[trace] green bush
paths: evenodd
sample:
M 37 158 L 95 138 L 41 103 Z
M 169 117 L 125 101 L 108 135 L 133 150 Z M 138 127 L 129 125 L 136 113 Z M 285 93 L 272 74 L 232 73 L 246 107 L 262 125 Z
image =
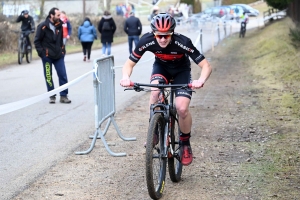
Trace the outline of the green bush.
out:
M 237 4 L 248 4 L 256 2 L 258 0 L 223 0 L 222 3 L 222 5 L 226 5 Z
M 300 46 L 300 27 L 295 27 L 297 28 L 290 28 L 290 32 L 289 35 L 291 39 L 292 43 L 292 44 L 295 48 L 299 48 Z
M 267 4 L 272 7 L 276 9 L 282 10 L 288 7 L 289 3 L 293 1 L 291 0 L 266 0 Z

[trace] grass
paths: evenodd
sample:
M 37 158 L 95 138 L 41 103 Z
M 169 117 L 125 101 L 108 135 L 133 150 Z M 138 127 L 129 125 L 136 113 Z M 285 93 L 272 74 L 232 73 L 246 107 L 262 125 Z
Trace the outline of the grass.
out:
M 241 196 L 256 199 L 299 199 L 300 193 L 300 144 L 300 127 L 299 123 L 300 111 L 300 64 L 299 60 L 300 54 L 300 50 L 295 48 L 289 35 L 290 29 L 295 27 L 291 19 L 287 18 L 273 22 L 263 28 L 247 31 L 246 38 L 231 37 L 226 39 L 226 49 L 224 52 L 228 59 L 233 60 L 237 66 L 242 65 L 246 66 L 244 72 L 246 77 L 251 83 L 248 88 L 251 94 L 255 94 L 258 100 L 256 106 L 250 106 L 247 110 L 258 112 L 255 122 L 264 139 L 260 141 L 250 142 L 245 142 L 239 145 L 243 146 L 243 150 L 253 152 L 250 162 L 241 162 L 235 169 L 238 181 L 232 187 L 234 195 L 237 195 L 237 189 Z M 254 8 L 259 7 L 259 11 L 265 11 L 269 8 L 264 4 L 257 4 Z M 227 51 L 232 52 L 236 51 L 238 54 L 231 54 L 227 55 Z M 245 95 L 249 92 L 245 91 Z
M 9 52 L 1 53 L 0 64 L 0 68 L 3 67 L 13 64 L 17 64 L 17 51 L 12 51 L 14 52 Z M 72 45 L 67 43 L 66 48 L 67 54 L 82 52 L 82 48 L 80 44 L 76 45 Z M 115 37 L 113 42 L 112 45 L 114 45 L 122 43 L 127 42 L 127 36 L 122 36 L 124 37 Z M 95 40 L 93 44 L 93 45 L 92 49 L 98 49 L 102 48 L 102 44 L 101 44 L 100 40 Z M 32 60 L 39 59 L 39 58 L 35 49 L 33 49 Z M 23 62 L 26 62 L 24 59 Z
M 300 55 L 300 52 L 294 48 L 289 37 L 289 33 L 290 27 L 294 25 L 288 17 L 281 21 L 271 24 L 265 28 L 248 34 L 247 38 L 242 45 L 244 47 L 240 53 L 246 55 L 244 59 L 248 62 L 244 63 L 249 66 L 249 71 L 245 73 L 253 73 L 256 85 L 254 87 L 260 91 L 267 91 L 259 95 L 262 112 L 265 112 L 269 119 L 259 119 L 276 132 L 272 133 L 271 139 L 262 145 L 258 146 L 249 146 L 249 149 L 260 149 L 263 153 L 263 157 L 256 163 L 246 163 L 240 166 L 240 170 L 251 178 L 255 182 L 260 189 L 263 199 L 273 198 L 278 199 L 287 199 L 299 197 L 299 171 L 300 161 L 299 144 L 300 138 L 299 125 L 300 95 L 299 97 L 300 87 L 300 67 L 298 59 Z

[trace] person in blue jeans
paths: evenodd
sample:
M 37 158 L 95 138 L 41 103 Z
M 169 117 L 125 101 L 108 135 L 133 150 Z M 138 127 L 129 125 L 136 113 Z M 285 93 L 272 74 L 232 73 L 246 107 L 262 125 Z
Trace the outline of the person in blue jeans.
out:
M 38 25 L 37 30 L 34 41 L 35 47 L 38 54 L 41 59 L 43 64 L 44 74 L 48 92 L 54 89 L 54 85 L 52 77 L 52 65 L 54 65 L 59 79 L 59 84 L 60 86 L 68 83 L 67 75 L 65 65 L 64 59 L 66 51 L 65 50 L 65 46 L 63 42 L 63 29 L 62 25 L 63 23 L 60 19 L 60 13 L 59 9 L 54 7 L 50 10 L 46 20 L 42 22 Z M 68 88 L 60 92 L 60 103 L 71 103 L 67 96 L 68 94 Z M 54 95 L 50 97 L 49 103 L 54 104 L 57 97 Z
M 88 17 L 86 17 L 83 23 L 78 29 L 78 38 L 81 42 L 82 47 L 84 56 L 83 61 L 86 61 L 86 57 L 88 62 L 90 61 L 91 50 L 93 43 L 94 40 L 97 39 L 97 35 L 96 30 L 94 26 Z M 86 56 L 87 53 L 87 58 Z
M 113 36 L 116 30 L 116 25 L 109 11 L 105 11 L 103 16 L 100 21 L 98 25 L 98 31 L 100 32 L 101 36 L 102 50 L 102 54 L 105 55 L 110 55 L 111 53 L 111 44 L 113 41 Z
M 124 30 L 128 36 L 129 50 L 130 55 L 132 52 L 133 47 L 132 43 L 134 42 L 136 47 L 139 41 L 139 36 L 141 35 L 142 31 L 142 25 L 139 19 L 140 18 L 138 18 L 134 16 L 134 12 L 131 12 L 130 15 L 131 16 L 127 19 L 126 20 L 124 26 Z

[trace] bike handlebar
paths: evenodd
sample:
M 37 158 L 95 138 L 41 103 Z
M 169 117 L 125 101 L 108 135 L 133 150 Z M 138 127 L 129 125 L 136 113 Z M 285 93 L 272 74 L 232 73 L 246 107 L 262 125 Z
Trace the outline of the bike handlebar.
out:
M 180 87 L 183 88 L 192 88 L 192 83 L 186 84 L 146 84 L 142 83 L 130 82 L 130 86 L 134 87 L 138 87 L 142 86 L 149 87 L 164 88 Z

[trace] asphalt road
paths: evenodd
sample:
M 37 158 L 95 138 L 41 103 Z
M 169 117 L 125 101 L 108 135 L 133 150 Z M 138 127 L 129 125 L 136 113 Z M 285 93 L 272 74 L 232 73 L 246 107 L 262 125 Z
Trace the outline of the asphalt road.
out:
M 61 104 L 58 99 L 56 104 L 48 104 L 48 98 L 29 106 L 0 116 L 0 195 L 0 199 L 10 199 L 32 183 L 36 178 L 40 176 L 52 166 L 64 159 L 67 155 L 85 149 L 80 149 L 80 145 L 89 142 L 88 136 L 94 132 L 94 93 L 93 89 L 92 74 L 76 85 L 72 85 L 69 89 L 69 97 L 73 102 L 70 104 Z M 34 60 L 30 64 L 24 63 L 21 65 L 16 64 L 6 67 L 0 70 L 0 105 L 9 103 L 29 98 L 46 92 L 46 87 L 42 67 L 42 62 L 39 60 Z M 117 112 L 125 108 L 129 101 L 141 93 L 133 92 L 125 92 L 119 85 L 119 81 L 121 77 L 121 67 L 128 57 L 128 43 L 111 46 L 114 57 L 116 69 L 116 86 L 115 90 L 116 94 L 116 104 Z M 69 82 L 93 69 L 93 62 L 88 63 L 83 61 L 83 56 L 82 53 L 67 54 L 65 60 Z M 146 53 L 135 69 L 131 79 L 137 82 L 148 82 L 152 64 L 154 57 L 151 53 Z M 212 38 L 211 25 L 208 23 L 203 26 L 203 51 L 205 52 L 217 44 L 217 31 Z M 188 26 L 179 26 L 176 32 L 181 32 L 191 38 L 194 43 L 199 35 L 198 29 L 192 29 Z M 101 54 L 101 50 L 93 50 L 91 60 L 100 58 Z M 261 22 L 255 19 L 248 25 L 248 28 L 255 27 Z M 234 23 L 232 27 L 232 32 L 239 31 L 239 24 Z M 53 76 L 55 85 L 58 86 L 57 76 L 55 70 Z M 221 31 L 221 38 L 225 37 L 223 31 Z M 128 137 L 135 136 L 122 133 Z M 145 27 L 144 31 L 149 30 L 149 27 Z M 199 43 L 195 45 L 200 48 Z

